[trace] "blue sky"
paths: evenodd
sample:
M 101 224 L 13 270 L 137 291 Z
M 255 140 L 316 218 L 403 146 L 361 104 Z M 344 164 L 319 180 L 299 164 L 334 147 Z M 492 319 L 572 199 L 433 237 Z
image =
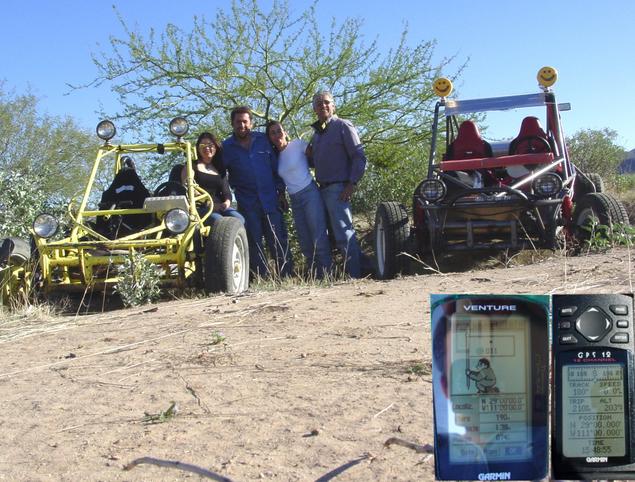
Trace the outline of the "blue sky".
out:
M 570 102 L 573 110 L 563 114 L 567 133 L 571 134 L 582 128 L 611 128 L 618 132 L 618 143 L 629 150 L 635 148 L 635 129 L 632 121 L 635 111 L 635 36 L 632 31 L 635 14 L 635 1 L 553 0 L 549 2 L 481 1 L 457 0 L 450 2 L 431 2 L 423 0 L 396 0 L 376 2 L 361 0 L 321 0 L 318 4 L 319 19 L 327 26 L 331 18 L 359 17 L 364 20 L 363 32 L 368 41 L 376 40 L 385 49 L 395 45 L 406 22 L 409 26 L 411 43 L 436 39 L 436 60 L 455 55 L 456 64 L 469 61 L 456 87 L 462 98 L 486 97 L 537 91 L 536 74 L 541 66 L 549 65 L 559 69 L 559 80 L 555 87 L 560 102 Z M 122 37 L 123 33 L 112 7 L 116 6 L 128 24 L 144 35 L 151 27 L 160 33 L 168 22 L 187 29 L 194 14 L 212 18 L 218 8 L 229 8 L 229 0 L 156 0 L 102 1 L 68 0 L 46 1 L 23 0 L 19 2 L 2 2 L 3 25 L 0 31 L 0 56 L 3 66 L 0 78 L 5 80 L 4 88 L 23 94 L 28 88 L 42 100 L 40 106 L 47 114 L 74 117 L 82 127 L 92 130 L 98 121 L 96 112 L 103 108 L 107 113 L 117 109 L 116 98 L 108 86 L 71 91 L 66 84 L 88 83 L 98 75 L 90 55 L 109 48 L 109 35 Z M 306 0 L 289 0 L 292 10 L 299 12 L 312 2 Z M 272 0 L 259 0 L 264 7 Z M 496 135 L 496 126 L 492 126 L 491 134 Z

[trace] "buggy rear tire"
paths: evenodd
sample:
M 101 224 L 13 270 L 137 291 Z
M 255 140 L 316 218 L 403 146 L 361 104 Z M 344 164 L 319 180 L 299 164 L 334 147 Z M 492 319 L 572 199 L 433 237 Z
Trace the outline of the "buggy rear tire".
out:
M 30 292 L 32 274 L 31 271 L 32 267 L 29 262 L 31 258 L 31 249 L 30 244 L 27 240 L 16 237 L 9 237 L 1 240 L 0 245 L 0 306 L 11 306 L 21 301 L 26 301 Z
M 232 294 L 237 294 L 247 290 L 249 283 L 249 254 L 247 236 L 244 226 L 237 218 L 224 217 L 214 222 L 211 228 L 211 232 L 207 239 L 205 249 L 205 264 L 204 275 L 205 291 L 210 292 L 224 292 Z
M 587 194 L 594 193 L 601 193 L 605 191 L 604 182 L 601 176 L 596 173 L 583 173 L 579 172 L 576 177 L 575 196 L 576 201 L 580 199 Z
M 31 247 L 29 241 L 18 237 L 9 237 L 2 240 L 0 244 L 0 265 L 5 264 L 3 263 L 18 265 L 22 265 L 31 259 Z
M 403 253 L 407 252 L 410 230 L 406 208 L 401 204 L 394 202 L 379 203 L 375 218 L 374 239 L 375 261 L 376 274 L 379 279 L 391 279 L 404 270 L 407 264 L 407 257 Z
M 575 204 L 573 217 L 574 234 L 577 240 L 585 241 L 590 239 L 593 227 L 599 225 L 605 226 L 611 229 L 614 224 L 630 225 L 629 221 L 628 214 L 623 204 L 615 197 L 607 193 L 589 193 L 580 198 Z
M 587 176 L 595 188 L 595 192 L 597 193 L 601 193 L 605 192 L 604 182 L 602 178 L 599 174 L 595 173 L 588 173 Z

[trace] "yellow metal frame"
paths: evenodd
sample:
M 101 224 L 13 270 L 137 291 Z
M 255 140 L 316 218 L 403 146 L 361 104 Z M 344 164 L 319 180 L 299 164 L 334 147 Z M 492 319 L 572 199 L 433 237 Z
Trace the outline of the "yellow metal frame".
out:
M 198 231 L 203 239 L 209 235 L 209 228 L 203 223 L 211 215 L 213 204 L 211 196 L 194 182 L 192 162 L 197 153 L 189 141 L 163 144 L 163 152 L 184 152 L 187 172 L 187 182 L 186 186 L 190 223 L 185 232 L 175 235 L 167 231 L 163 217 L 166 212 L 146 209 L 123 209 L 89 210 L 87 206 L 100 165 L 108 158 L 113 158 L 115 175 L 122 167 L 122 157 L 126 154 L 157 152 L 157 144 L 131 144 L 111 145 L 107 143 L 100 147 L 77 211 L 73 210 L 74 200 L 69 204 L 68 213 L 72 222 L 72 228 L 69 235 L 61 240 L 51 241 L 38 236 L 33 232 L 39 257 L 39 267 L 45 291 L 81 289 L 88 287 L 105 288 L 114 284 L 119 280 L 116 266 L 121 265 L 132 252 L 141 252 L 148 261 L 163 268 L 159 270 L 164 283 L 182 286 L 195 271 L 195 263 L 200 262 L 200 258 L 194 251 L 194 237 Z M 97 232 L 89 223 L 98 216 L 128 215 L 126 214 L 154 214 L 156 221 L 152 226 L 116 239 L 110 239 Z M 196 208 L 197 202 L 211 206 L 202 218 Z
M 22 299 L 26 300 L 30 290 L 31 280 L 29 271 L 22 265 L 17 265 L 9 263 L 7 266 L 0 268 L 0 306 L 18 302 Z

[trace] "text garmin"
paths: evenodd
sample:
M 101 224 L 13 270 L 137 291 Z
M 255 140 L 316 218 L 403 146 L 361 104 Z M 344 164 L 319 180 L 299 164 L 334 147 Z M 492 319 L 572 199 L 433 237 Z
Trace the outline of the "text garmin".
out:
M 495 473 L 482 473 L 478 474 L 478 480 L 511 480 L 511 472 L 499 472 Z
M 597 457 L 586 457 L 586 462 L 591 463 L 604 463 L 608 462 L 608 457 L 601 457 L 595 456 Z

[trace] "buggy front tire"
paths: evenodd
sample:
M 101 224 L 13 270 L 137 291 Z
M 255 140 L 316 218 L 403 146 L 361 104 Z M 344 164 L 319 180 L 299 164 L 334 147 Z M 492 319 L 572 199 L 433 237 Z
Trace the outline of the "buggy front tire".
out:
M 407 257 L 403 254 L 407 252 L 410 229 L 406 208 L 401 204 L 394 202 L 379 203 L 375 218 L 374 239 L 375 261 L 376 274 L 379 279 L 391 279 L 404 270 L 407 264 Z
M 249 281 L 249 254 L 247 236 L 244 226 L 237 218 L 223 217 L 213 223 L 210 234 L 207 239 L 205 249 L 205 261 L 204 278 L 205 290 L 212 293 L 221 292 L 232 294 L 238 294 L 248 289 Z
M 596 193 L 598 192 L 585 195 L 576 202 L 573 215 L 574 236 L 581 241 L 585 241 L 590 239 L 594 229 L 596 229 L 600 226 L 604 226 L 611 230 L 615 224 L 629 225 L 629 221 L 628 214 L 623 204 L 615 197 L 607 193 Z

